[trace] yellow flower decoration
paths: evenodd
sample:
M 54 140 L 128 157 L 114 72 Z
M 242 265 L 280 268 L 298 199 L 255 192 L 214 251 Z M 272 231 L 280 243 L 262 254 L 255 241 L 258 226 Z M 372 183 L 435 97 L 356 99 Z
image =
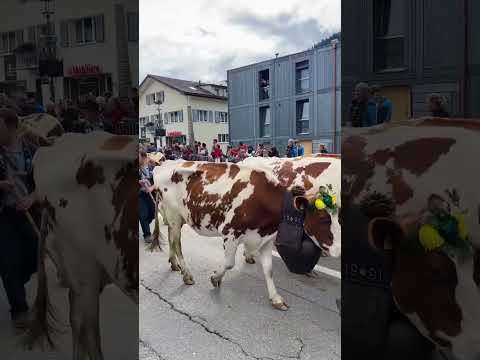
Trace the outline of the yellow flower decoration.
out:
M 442 236 L 438 233 L 436 229 L 430 225 L 426 224 L 422 225 L 419 231 L 419 238 L 421 243 L 425 249 L 429 250 L 433 250 L 442 246 L 445 242 Z
M 331 196 L 332 202 L 332 204 L 335 205 L 337 204 L 337 199 L 335 195 L 333 195 Z
M 467 228 L 465 222 L 464 216 L 462 214 L 458 214 L 454 216 L 457 220 L 458 224 L 458 232 L 459 236 L 462 240 L 466 240 L 468 235 Z
M 326 208 L 326 206 L 322 199 L 316 199 L 315 202 L 315 206 L 318 210 L 322 210 Z

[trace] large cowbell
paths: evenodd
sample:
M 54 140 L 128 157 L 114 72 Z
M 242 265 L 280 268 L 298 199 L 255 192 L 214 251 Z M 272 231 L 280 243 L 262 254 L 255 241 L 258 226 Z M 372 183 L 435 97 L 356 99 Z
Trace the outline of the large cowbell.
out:
M 293 196 L 291 192 L 286 192 L 283 200 L 282 219 L 279 227 L 275 244 L 282 259 L 291 273 L 304 274 L 311 272 L 321 256 L 321 250 L 310 238 L 304 231 L 304 225 L 305 215 L 304 211 L 297 210 L 294 206 L 293 201 Z

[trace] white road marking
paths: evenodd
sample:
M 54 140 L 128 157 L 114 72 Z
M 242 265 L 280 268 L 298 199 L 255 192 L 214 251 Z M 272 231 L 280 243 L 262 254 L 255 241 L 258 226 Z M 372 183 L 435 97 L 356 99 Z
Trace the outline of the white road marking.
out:
M 336 278 L 339 279 L 341 279 L 341 272 L 334 270 L 328 268 L 323 266 L 317 265 L 314 268 L 315 271 L 323 273 Z M 273 251 L 273 255 L 276 257 L 281 258 L 279 254 L 275 251 Z

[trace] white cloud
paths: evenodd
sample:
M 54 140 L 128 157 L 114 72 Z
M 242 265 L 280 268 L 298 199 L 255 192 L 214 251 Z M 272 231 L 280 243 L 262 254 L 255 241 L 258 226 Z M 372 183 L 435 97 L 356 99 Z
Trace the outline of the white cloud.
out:
M 277 51 L 281 55 L 304 50 L 332 33 L 340 30 L 340 0 L 293 0 L 287 1 L 265 0 L 260 1 L 242 0 L 140 0 L 140 81 L 149 73 L 197 81 L 218 81 L 226 79 L 226 70 L 271 58 Z

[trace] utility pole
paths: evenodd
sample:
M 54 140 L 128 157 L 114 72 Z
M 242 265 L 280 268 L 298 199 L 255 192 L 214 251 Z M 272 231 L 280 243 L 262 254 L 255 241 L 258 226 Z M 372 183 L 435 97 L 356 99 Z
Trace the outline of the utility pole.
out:
M 157 134 L 157 129 L 163 129 L 163 123 L 162 119 L 161 108 L 160 106 L 163 102 L 163 100 L 159 99 L 157 100 L 154 101 L 154 102 L 157 106 L 158 115 L 157 122 L 154 126 L 155 136 L 154 135 L 155 142 L 156 144 Z M 160 147 L 164 147 L 163 146 L 162 136 L 160 134 L 159 139 L 160 143 Z
M 42 45 L 40 54 L 39 59 L 44 61 L 48 64 L 56 64 L 56 42 L 57 38 L 54 32 L 54 27 L 52 21 L 52 17 L 54 14 L 54 0 L 41 0 L 44 2 L 44 6 L 42 14 L 45 18 L 45 23 L 46 29 Z M 50 96 L 50 100 L 52 103 L 55 102 L 55 91 L 54 74 L 48 74 L 50 79 L 49 84 Z M 52 69 L 52 66 L 47 66 L 48 70 Z

